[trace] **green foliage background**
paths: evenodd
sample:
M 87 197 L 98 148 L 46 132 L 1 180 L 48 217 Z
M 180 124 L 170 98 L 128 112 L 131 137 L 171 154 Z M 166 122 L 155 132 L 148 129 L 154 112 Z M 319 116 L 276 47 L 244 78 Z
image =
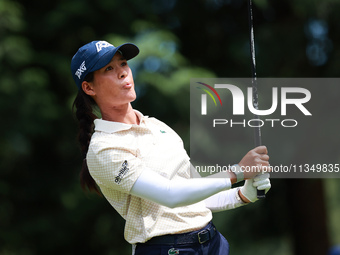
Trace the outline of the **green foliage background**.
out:
M 97 0 L 70 0 L 48 1 L 0 0 L 0 111 L 2 118 L 0 129 L 0 255 L 61 254 L 130 254 L 130 245 L 125 242 L 123 235 L 124 222 L 105 200 L 90 194 L 84 194 L 80 189 L 78 178 L 82 160 L 76 140 L 77 124 L 71 110 L 77 90 L 70 73 L 70 60 L 80 46 L 93 40 L 104 39 L 116 45 L 128 41 L 135 43 L 142 49 L 140 55 L 130 63 L 133 70 L 138 97 L 133 106 L 145 114 L 159 118 L 175 129 L 180 134 L 189 150 L 189 86 L 191 77 L 250 77 L 250 71 L 247 4 L 245 0 L 188 0 L 184 1 L 168 0 Z M 315 252 L 322 242 L 327 248 L 340 243 L 340 223 L 339 180 L 318 180 L 322 184 L 309 193 L 301 192 L 311 183 L 307 181 L 299 183 L 281 180 L 272 180 L 273 188 L 266 200 L 237 210 L 216 214 L 215 222 L 219 229 L 230 241 L 233 254 L 315 254 L 297 248 L 297 243 L 307 243 Z M 309 0 L 254 0 L 255 38 L 256 43 L 258 75 L 262 77 L 338 77 L 340 62 L 340 16 L 340 0 L 313 1 Z M 331 132 L 319 135 L 320 130 L 314 130 L 315 145 L 325 137 L 338 139 L 339 113 L 330 111 L 329 119 L 333 119 Z M 302 220 L 314 214 L 323 217 L 305 222 L 305 232 L 297 232 L 295 224 L 299 224 L 296 215 Z M 295 140 L 287 150 L 287 156 L 295 148 L 305 148 Z M 338 104 L 336 97 L 332 102 L 320 96 L 323 104 Z M 340 156 L 337 148 L 320 148 L 320 150 L 330 150 Z M 247 149 L 240 146 L 239 150 L 240 158 Z M 321 208 L 325 214 L 315 213 L 314 208 Z M 340 88 L 334 88 L 334 95 L 340 95 Z

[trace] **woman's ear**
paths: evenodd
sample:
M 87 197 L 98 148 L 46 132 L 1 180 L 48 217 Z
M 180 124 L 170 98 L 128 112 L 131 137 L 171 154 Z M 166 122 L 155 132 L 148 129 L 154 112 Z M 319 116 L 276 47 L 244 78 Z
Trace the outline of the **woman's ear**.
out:
M 85 93 L 90 96 L 94 96 L 95 94 L 94 90 L 93 89 L 93 84 L 89 82 L 85 81 L 83 81 L 82 84 L 82 88 Z

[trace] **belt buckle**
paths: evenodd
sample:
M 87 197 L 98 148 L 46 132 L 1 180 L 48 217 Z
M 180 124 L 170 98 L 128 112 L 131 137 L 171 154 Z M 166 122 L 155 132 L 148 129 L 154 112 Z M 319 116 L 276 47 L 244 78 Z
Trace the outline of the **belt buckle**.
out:
M 198 240 L 200 244 L 202 244 L 209 240 L 211 238 L 209 237 L 210 235 L 209 231 L 205 229 L 205 230 L 200 231 L 197 235 L 198 235 Z M 204 234 L 208 234 L 208 238 L 205 240 L 201 241 L 201 235 L 206 235 Z

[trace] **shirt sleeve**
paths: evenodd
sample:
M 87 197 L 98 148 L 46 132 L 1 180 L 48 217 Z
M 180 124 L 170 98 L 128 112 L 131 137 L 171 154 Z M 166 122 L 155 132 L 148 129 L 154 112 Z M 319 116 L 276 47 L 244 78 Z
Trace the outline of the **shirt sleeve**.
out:
M 207 208 L 208 208 L 213 212 L 218 212 L 233 209 L 246 205 L 247 204 L 241 201 L 242 200 L 237 199 L 238 194 L 236 193 L 238 192 L 238 188 L 234 188 L 232 189 L 220 192 L 204 200 L 205 203 Z
M 125 148 L 120 147 L 118 148 L 111 147 L 103 143 L 96 143 L 94 144 L 90 144 L 89 149 L 87 155 L 87 162 L 90 174 L 99 186 L 103 186 L 117 190 L 125 193 L 129 193 L 132 187 L 145 167 L 144 168 L 143 163 L 137 155 L 130 151 Z
M 231 188 L 231 183 L 229 179 L 225 178 L 194 178 L 190 179 L 182 178 L 175 180 L 170 180 L 150 170 L 145 169 L 136 181 L 131 191 L 131 194 L 171 208 L 189 205 L 199 202 L 217 193 Z
M 238 198 L 238 188 L 232 188 L 234 189 L 230 189 L 223 191 L 222 191 L 209 197 L 204 200 L 205 203 L 207 208 L 208 208 L 213 212 L 218 212 L 233 209 L 247 204 L 236 198 Z M 202 178 L 193 165 L 191 164 L 190 170 L 191 176 L 191 178 Z M 221 172 L 207 177 L 209 180 L 209 177 L 216 178 L 226 178 L 230 177 L 228 173 Z

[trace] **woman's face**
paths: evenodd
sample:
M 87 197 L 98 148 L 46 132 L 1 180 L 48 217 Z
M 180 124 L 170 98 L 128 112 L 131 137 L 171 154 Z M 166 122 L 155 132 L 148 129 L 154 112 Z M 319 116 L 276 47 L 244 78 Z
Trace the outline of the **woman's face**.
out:
M 136 99 L 136 94 L 134 88 L 134 83 L 132 73 L 130 68 L 127 63 L 125 59 L 121 54 L 117 52 L 112 59 L 111 62 L 104 67 L 94 72 L 94 78 L 92 82 L 90 82 L 93 92 L 92 96 L 98 105 L 100 109 L 104 109 L 117 108 L 123 106 L 125 106 Z

